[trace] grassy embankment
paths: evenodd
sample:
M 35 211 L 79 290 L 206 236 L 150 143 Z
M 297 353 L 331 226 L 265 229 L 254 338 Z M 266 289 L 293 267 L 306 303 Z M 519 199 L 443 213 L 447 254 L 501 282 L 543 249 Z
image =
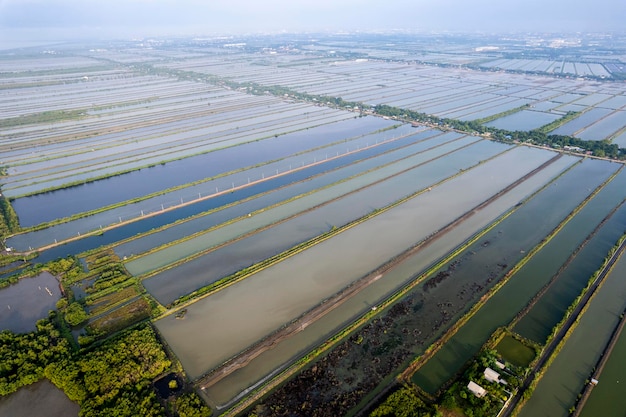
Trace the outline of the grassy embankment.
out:
M 13 209 L 10 203 L 4 196 L 0 195 L 0 242 L 3 242 L 6 237 L 20 230 L 19 221 L 17 215 Z
M 568 122 L 578 117 L 587 110 L 583 111 L 571 111 L 567 112 L 564 116 L 554 121 L 535 130 L 536 130 L 542 133 L 547 134 Z
M 84 117 L 86 113 L 82 110 L 52 110 L 25 115 L 17 117 L 7 118 L 0 120 L 0 128 L 8 128 L 36 124 L 41 124 L 72 120 L 78 120 Z

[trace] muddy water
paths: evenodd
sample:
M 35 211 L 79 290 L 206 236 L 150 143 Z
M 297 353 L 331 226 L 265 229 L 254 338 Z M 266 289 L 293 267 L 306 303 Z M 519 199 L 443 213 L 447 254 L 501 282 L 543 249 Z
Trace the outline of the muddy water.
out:
M 452 233 L 447 233 L 382 275 L 382 277 L 358 293 L 328 314 L 310 325 L 305 329 L 262 354 L 245 367 L 234 372 L 224 379 L 202 391 L 206 399 L 213 405 L 224 405 L 259 381 L 284 367 L 299 354 L 310 350 L 344 325 L 377 304 L 387 296 L 413 279 L 430 265 L 484 227 L 505 211 L 548 182 L 577 159 L 569 157 L 560 159 L 457 226 Z M 422 310 L 424 315 L 428 307 L 424 306 Z
M 537 160 L 545 160 L 545 152 L 527 148 L 516 148 L 459 176 L 426 193 L 347 231 L 211 296 L 201 300 L 190 306 L 184 320 L 177 320 L 172 316 L 157 321 L 157 325 L 191 377 L 196 378 L 244 349 L 259 339 L 281 327 L 325 299 L 463 214 L 538 165 Z

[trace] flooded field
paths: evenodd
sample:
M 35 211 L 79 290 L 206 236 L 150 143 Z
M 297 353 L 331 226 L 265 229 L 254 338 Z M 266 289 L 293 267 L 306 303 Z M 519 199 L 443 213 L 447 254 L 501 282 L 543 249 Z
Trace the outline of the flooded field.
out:
M 36 322 L 41 319 L 47 318 L 50 310 L 56 309 L 56 302 L 61 298 L 61 293 L 58 280 L 54 276 L 47 272 L 43 272 L 35 277 L 21 279 L 16 283 L 0 290 L 0 328 L 10 330 L 14 332 L 28 332 L 36 330 Z
M 233 189 L 234 183 L 229 176 L 215 180 L 219 186 L 210 181 L 195 193 L 187 189 L 181 191 L 166 194 L 137 203 L 130 204 L 44 229 L 13 236 L 7 240 L 7 244 L 18 250 L 26 250 L 47 245 L 89 232 L 98 231 L 104 226 L 115 225 L 117 230 L 111 233 L 117 236 L 131 236 L 157 228 L 200 213 L 245 200 L 252 196 L 259 195 L 284 186 L 310 179 L 327 172 L 337 181 L 341 178 L 340 174 L 346 171 L 335 172 L 343 168 L 349 171 L 354 163 L 361 160 L 367 160 L 381 153 L 395 149 L 400 149 L 412 141 L 407 137 L 400 137 L 395 140 L 389 140 L 369 148 L 363 146 L 347 153 L 344 143 L 339 158 L 325 160 L 318 164 L 313 157 L 306 160 L 299 159 L 293 162 L 293 169 L 283 163 L 278 176 L 275 169 L 268 172 L 266 177 L 262 170 L 267 166 L 255 168 L 257 180 L 264 179 L 249 184 L 244 172 L 232 176 L 239 176 L 237 187 Z M 124 238 L 117 237 L 110 239 L 105 229 L 101 240 L 113 242 Z M 423 132 L 425 136 L 441 134 L 441 132 Z M 128 220 L 136 220 L 130 224 L 120 222 Z M 183 206 L 183 202 L 192 204 Z M 176 209 L 162 211 L 173 207 Z M 87 248 L 91 245 L 85 242 Z M 363 145 L 367 144 L 364 139 Z
M 304 213 L 314 209 L 324 213 L 315 216 L 325 230 L 328 224 L 338 227 L 375 209 L 383 207 L 419 189 L 445 178 L 445 174 L 440 173 L 443 167 L 448 167 L 448 175 L 456 174 L 458 167 L 451 168 L 451 163 L 445 157 L 439 167 L 432 160 L 443 157 L 452 152 L 463 150 L 455 162 L 458 166 L 468 167 L 477 162 L 478 155 L 488 158 L 500 150 L 484 144 L 466 148 L 480 139 L 473 137 L 467 137 L 448 144 L 433 144 L 433 149 L 424 150 L 414 155 L 408 155 L 399 161 L 312 192 L 276 206 L 277 201 L 271 201 L 263 209 L 248 211 L 243 218 L 212 232 L 205 233 L 126 263 L 126 267 L 135 275 L 140 275 L 164 265 L 254 231 L 288 219 L 300 213 L 310 217 L 312 213 Z M 305 229 L 316 223 L 315 219 L 305 221 L 300 218 L 296 229 Z M 293 236 L 297 231 L 280 232 L 286 236 Z M 422 170 L 415 168 L 427 162 L 431 162 Z M 322 206 L 336 206 L 340 204 L 346 207 L 342 209 Z M 340 218 L 341 212 L 348 214 L 347 219 Z M 408 180 L 410 178 L 420 178 L 416 183 Z M 462 158 L 467 158 L 467 162 L 461 161 Z M 335 200 L 343 199 L 342 204 Z M 297 240 L 291 246 L 301 242 Z M 271 243 L 276 238 L 267 240 Z
M 461 169 L 468 169 L 481 158 L 505 150 L 496 148 L 479 152 L 468 148 L 463 152 L 449 155 L 441 160 L 431 161 L 428 165 L 420 166 L 358 191 L 265 229 L 261 229 L 252 235 L 221 246 L 207 254 L 145 280 L 144 284 L 150 293 L 162 303 L 167 304 L 179 296 L 215 281 L 223 277 L 268 258 L 316 236 L 347 224 L 413 193 L 433 187 L 439 182 L 455 174 Z M 274 216 L 271 209 L 245 220 L 242 224 L 229 225 L 215 231 L 216 238 L 221 239 L 232 227 L 236 231 L 242 227 L 252 227 L 266 216 Z M 155 253 L 160 260 L 147 262 L 148 267 L 159 266 L 160 262 L 167 261 L 168 257 Z M 491 146 L 491 143 L 481 143 L 475 147 Z M 182 275 L 186 277 L 184 283 L 175 277 Z M 319 193 L 327 194 L 332 190 L 326 189 Z M 282 206 L 275 209 L 280 212 L 287 207 Z M 141 265 L 146 263 L 144 259 L 140 258 Z M 177 292 L 172 294 L 173 286 Z M 297 205 L 301 200 L 292 202 Z M 343 183 L 348 187 L 352 184 Z
M 559 115 L 534 111 L 524 110 L 486 124 L 487 126 L 514 131 L 521 131 L 532 130 L 548 124 L 556 120 L 562 116 Z
M 366 120 L 353 119 L 340 123 L 341 127 L 335 126 L 324 126 L 306 131 L 306 135 L 300 132 L 271 138 L 184 159 L 78 186 L 15 200 L 13 206 L 19 217 L 22 226 L 30 226 L 128 200 L 184 184 L 200 180 L 243 167 L 258 164 L 265 161 L 284 157 L 307 149 L 391 126 L 393 123 L 377 118 Z M 43 205 L 49 208 L 44 212 L 34 209 Z M 74 201 L 72 205 L 60 203 L 68 200 Z

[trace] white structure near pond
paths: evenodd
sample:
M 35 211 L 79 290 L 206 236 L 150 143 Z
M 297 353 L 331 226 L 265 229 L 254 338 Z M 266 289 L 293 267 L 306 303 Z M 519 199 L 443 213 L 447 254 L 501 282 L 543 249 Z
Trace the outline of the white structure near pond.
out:
M 491 382 L 500 383 L 504 385 L 508 384 L 507 383 L 504 379 L 500 379 L 500 374 L 494 370 L 489 367 L 487 367 L 484 371 L 484 376 L 487 381 Z
M 472 381 L 470 381 L 467 387 L 476 397 L 481 398 L 486 395 L 487 391 L 484 388 Z

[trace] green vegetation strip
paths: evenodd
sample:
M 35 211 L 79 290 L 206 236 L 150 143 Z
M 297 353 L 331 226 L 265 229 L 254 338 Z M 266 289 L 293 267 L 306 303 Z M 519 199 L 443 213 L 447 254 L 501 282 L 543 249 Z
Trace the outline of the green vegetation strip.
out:
M 485 124 L 495 120 L 518 112 L 529 108 L 530 106 L 529 104 L 525 104 L 519 107 L 506 111 L 487 117 L 480 119 L 475 120 L 476 123 L 481 124 Z
M 573 112 L 575 111 L 569 111 L 562 117 L 548 124 L 543 126 L 537 130 L 542 133 L 546 134 L 554 130 L 577 117 L 581 115 L 584 111 Z
M 9 128 L 19 126 L 44 123 L 49 123 L 70 120 L 79 120 L 85 116 L 85 112 L 82 110 L 52 110 L 43 112 L 9 118 L 0 119 L 0 128 Z
M 110 65 L 95 65 L 93 66 L 82 67 L 62 68 L 52 69 L 46 70 L 42 69 L 38 70 L 28 70 L 16 72 L 0 72 L 0 78 L 15 78 L 24 77 L 43 76 L 52 75 L 73 74 L 81 80 L 85 73 L 112 70 L 114 68 Z M 93 57 L 88 57 L 89 59 L 93 59 Z

